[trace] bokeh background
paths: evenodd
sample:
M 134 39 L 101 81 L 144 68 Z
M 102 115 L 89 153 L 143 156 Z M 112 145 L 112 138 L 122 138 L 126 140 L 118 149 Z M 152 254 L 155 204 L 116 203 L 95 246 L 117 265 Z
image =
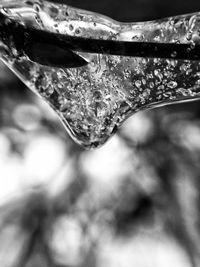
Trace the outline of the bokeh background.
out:
M 92 151 L 86 151 L 79 147 L 69 138 L 54 112 L 42 101 L 29 90 L 1 63 L 0 68 L 0 267 L 103 267 L 200 267 L 200 119 L 200 102 L 186 103 L 139 113 L 129 119 L 112 139 L 102 148 Z M 99 1 L 89 0 L 67 0 L 61 1 L 73 6 L 99 12 L 121 21 L 140 21 L 193 12 L 200 11 L 200 0 L 122 0 L 103 0 Z

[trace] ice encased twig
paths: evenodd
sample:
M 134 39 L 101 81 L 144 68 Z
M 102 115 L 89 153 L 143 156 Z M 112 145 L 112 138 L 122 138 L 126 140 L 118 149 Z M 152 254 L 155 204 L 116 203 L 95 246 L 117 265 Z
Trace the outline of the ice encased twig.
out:
M 25 53 L 20 53 L 14 42 L 6 42 L 2 40 L 2 44 L 7 46 L 7 52 L 2 54 L 3 61 L 36 93 L 48 102 L 57 113 L 75 141 L 84 146 L 90 148 L 102 145 L 129 116 L 140 110 L 181 101 L 197 99 L 200 97 L 200 66 L 199 61 L 176 59 L 176 51 L 174 51 L 174 59 L 135 57 L 74 51 L 79 56 L 89 63 L 85 66 L 74 68 L 55 67 L 42 65 L 36 62 Z M 55 4 L 45 1 L 9 1 L 3 11 L 7 19 L 23 25 L 26 33 L 26 28 L 32 28 L 62 37 L 67 36 L 83 37 L 87 39 L 139 42 L 189 44 L 191 49 L 200 44 L 200 13 L 169 18 L 157 21 L 134 23 L 119 23 L 104 16 L 94 13 L 72 8 L 66 5 Z

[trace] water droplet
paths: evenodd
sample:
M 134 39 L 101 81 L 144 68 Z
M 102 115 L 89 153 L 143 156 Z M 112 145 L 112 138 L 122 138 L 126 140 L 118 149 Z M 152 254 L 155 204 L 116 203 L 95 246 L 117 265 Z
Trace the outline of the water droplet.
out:
M 138 41 L 139 40 L 139 36 L 135 35 L 132 37 L 133 42 L 134 41 Z
M 79 35 L 81 32 L 79 28 L 78 27 L 75 31 L 75 34 Z
M 59 9 L 54 6 L 50 6 L 49 12 L 51 17 L 56 18 L 59 14 Z
M 189 32 L 186 37 L 187 41 L 191 41 L 192 39 L 192 34 L 193 33 Z
M 172 59 L 173 58 L 177 57 L 177 51 L 173 51 L 171 55 Z
M 149 86 L 151 89 L 154 88 L 154 82 L 150 82 Z
M 191 42 L 190 47 L 191 50 L 195 48 L 196 44 L 193 42 Z
M 173 81 L 171 81 L 166 85 L 170 88 L 173 89 L 177 87 L 177 82 Z
M 159 87 L 158 85 L 158 90 L 160 91 L 164 90 L 165 86 L 164 88 L 164 85 L 160 85 Z
M 200 86 L 200 79 L 196 81 L 196 85 Z
M 135 82 L 135 86 L 138 88 L 140 88 L 142 84 L 140 80 L 136 80 Z
M 36 4 L 34 4 L 33 7 L 34 9 L 37 13 L 40 12 L 40 5 Z
M 181 43 L 180 40 L 175 40 L 176 45 L 177 44 L 180 44 Z
M 146 85 L 146 81 L 143 77 L 142 81 L 143 85 Z
M 161 72 L 161 71 L 156 69 L 154 72 L 154 75 L 159 78 L 160 82 L 163 78 L 163 76 Z
M 194 35 L 193 33 L 192 40 L 194 43 L 195 44 L 200 44 L 200 34 L 196 33 Z
M 150 94 L 151 90 L 150 89 L 146 89 L 142 94 L 142 95 L 146 100 Z
M 4 22 L 4 23 L 7 27 L 11 22 L 12 21 L 8 18 L 6 18 Z
M 72 31 L 74 30 L 74 27 L 71 23 L 69 26 L 69 30 Z

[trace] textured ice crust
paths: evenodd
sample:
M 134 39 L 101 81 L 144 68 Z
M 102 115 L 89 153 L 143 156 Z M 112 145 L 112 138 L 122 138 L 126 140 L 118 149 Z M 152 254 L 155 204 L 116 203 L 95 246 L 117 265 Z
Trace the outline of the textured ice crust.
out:
M 76 68 L 58 68 L 46 67 L 30 61 L 26 56 L 19 56 L 14 46 L 11 53 L 2 59 L 15 71 L 30 88 L 45 99 L 59 115 L 67 129 L 75 141 L 87 148 L 96 147 L 103 144 L 123 122 L 130 115 L 142 109 L 183 100 L 196 98 L 200 97 L 200 62 L 173 59 L 141 58 L 75 52 L 88 62 L 87 66 Z M 190 43 L 192 50 L 200 41 L 200 13 L 143 23 L 125 24 L 116 22 L 101 15 L 77 9 L 64 5 L 54 4 L 44 1 L 13 1 L 16 5 L 11 5 L 9 1 L 4 12 L 8 17 L 26 25 L 31 25 L 35 28 L 58 34 L 76 36 L 81 36 L 88 38 L 136 42 L 134 41 L 166 43 Z M 176 50 L 173 55 L 176 56 Z

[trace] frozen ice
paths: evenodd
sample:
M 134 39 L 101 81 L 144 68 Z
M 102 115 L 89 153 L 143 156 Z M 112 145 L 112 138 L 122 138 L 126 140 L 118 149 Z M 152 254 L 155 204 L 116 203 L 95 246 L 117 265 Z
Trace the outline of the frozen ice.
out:
M 128 117 L 141 110 L 182 101 L 200 98 L 200 62 L 196 60 L 177 59 L 177 51 L 173 51 L 170 58 L 137 57 L 104 53 L 93 53 L 69 50 L 56 44 L 52 39 L 55 35 L 62 40 L 65 36 L 82 37 L 87 39 L 135 42 L 144 42 L 168 44 L 189 44 L 189 52 L 200 44 L 200 13 L 186 15 L 149 22 L 131 23 L 120 23 L 101 15 L 73 8 L 66 5 L 56 4 L 45 1 L 7 1 L 1 6 L 0 33 L 0 44 L 1 58 L 22 80 L 29 88 L 44 99 L 56 112 L 69 133 L 76 142 L 87 148 L 97 147 L 105 143 Z M 30 33 L 27 29 L 49 33 L 49 40 L 30 43 L 31 38 Z

